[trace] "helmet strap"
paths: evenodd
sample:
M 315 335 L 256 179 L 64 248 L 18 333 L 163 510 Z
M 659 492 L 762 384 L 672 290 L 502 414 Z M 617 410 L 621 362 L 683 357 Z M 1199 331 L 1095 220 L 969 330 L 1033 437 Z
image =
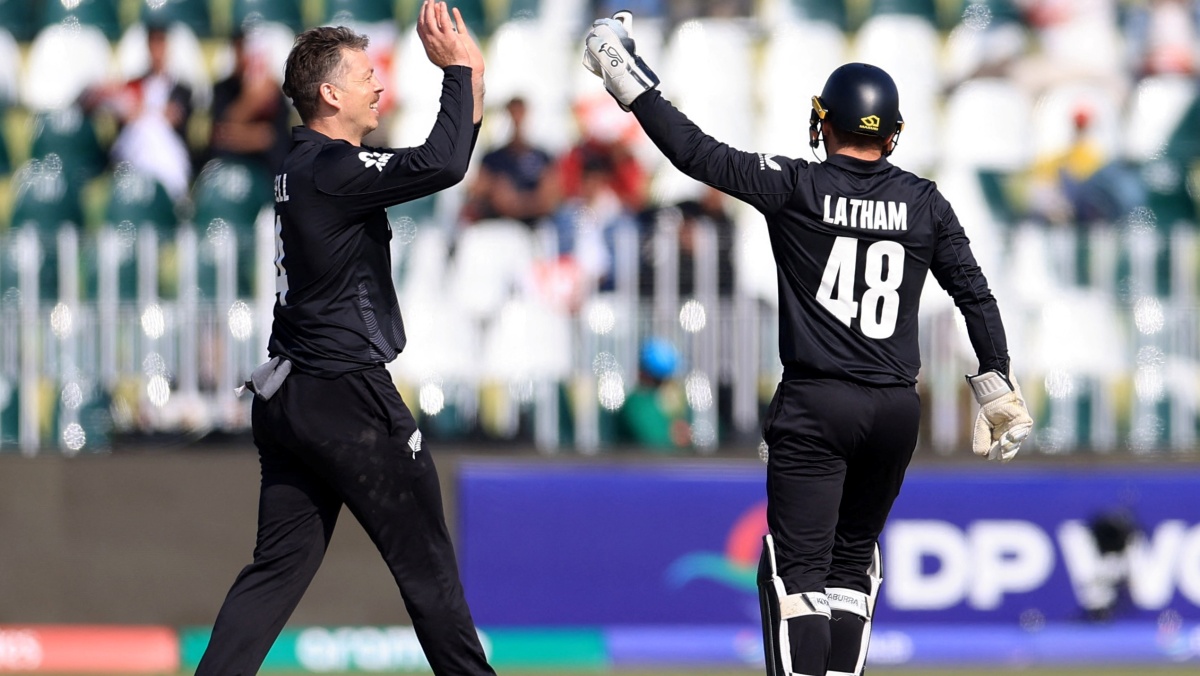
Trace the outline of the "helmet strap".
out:
M 887 141 L 884 148 L 883 157 L 889 157 L 895 150 L 898 145 L 900 135 L 904 127 L 904 123 L 902 120 L 897 122 L 897 127 L 891 136 Z
M 820 99 L 818 96 L 813 96 L 811 100 L 812 104 L 812 109 L 810 113 L 809 140 L 809 145 L 814 151 L 820 145 L 822 133 L 821 123 L 825 116 L 826 112 Z

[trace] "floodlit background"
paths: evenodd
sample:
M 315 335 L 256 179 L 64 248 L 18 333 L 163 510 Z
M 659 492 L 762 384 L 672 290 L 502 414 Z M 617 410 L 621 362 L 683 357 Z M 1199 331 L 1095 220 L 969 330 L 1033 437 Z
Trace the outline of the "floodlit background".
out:
M 965 228 L 1003 311 L 1014 368 L 1038 425 L 1014 467 L 978 465 L 968 450 L 974 407 L 961 375 L 977 368 L 958 313 L 932 279 L 921 304 L 923 429 L 911 478 L 883 540 L 889 568 L 873 661 L 887 666 L 1118 664 L 1194 663 L 1200 653 L 1200 538 L 1194 464 L 1200 427 L 1200 241 L 1196 240 L 1200 191 L 1200 2 L 1181 0 L 462 0 L 458 6 L 485 49 L 489 106 L 466 181 L 444 193 L 390 210 L 395 277 L 410 343 L 390 369 L 440 459 L 469 598 L 499 662 L 518 668 L 716 667 L 757 663 L 752 565 L 763 526 L 759 423 L 778 379 L 775 273 L 762 216 L 676 172 L 580 64 L 580 40 L 592 18 L 633 9 L 638 52 L 662 79 L 661 91 L 710 134 L 743 150 L 817 160 L 807 146 L 808 103 L 834 67 L 854 59 L 882 66 L 898 81 L 905 127 L 892 162 L 937 181 Z M 101 669 L 94 630 L 151 629 L 117 637 L 187 669 L 232 577 L 250 554 L 257 472 L 248 432 L 250 406 L 232 391 L 263 358 L 275 291 L 273 197 L 287 192 L 272 170 L 297 119 L 277 88 L 294 34 L 308 25 L 349 24 L 372 37 L 369 52 L 384 84 L 383 121 L 369 145 L 420 145 L 435 120 L 440 78 L 415 37 L 416 0 L 0 0 L 0 532 L 13 534 L 0 566 L 0 671 Z M 348 515 L 326 567 L 283 638 L 276 668 L 392 670 L 421 666 L 382 565 Z

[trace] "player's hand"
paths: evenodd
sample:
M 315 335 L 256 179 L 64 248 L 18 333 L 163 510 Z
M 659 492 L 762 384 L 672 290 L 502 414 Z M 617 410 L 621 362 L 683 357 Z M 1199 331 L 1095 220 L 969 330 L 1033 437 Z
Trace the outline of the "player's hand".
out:
M 612 19 L 601 19 L 593 23 L 592 28 L 586 36 L 583 63 L 586 68 L 603 79 L 607 90 L 626 112 L 637 97 L 659 84 L 659 79 L 635 53 L 635 43 L 631 35 L 632 15 L 628 12 L 617 12 Z
M 980 408 L 973 430 L 972 449 L 975 454 L 990 460 L 1010 461 L 1017 453 L 1022 443 L 1032 430 L 1033 423 L 1016 381 L 993 370 L 967 378 Z
M 432 0 L 423 0 L 417 23 L 417 32 L 430 62 L 442 69 L 453 65 L 471 66 L 471 57 L 467 46 L 462 39 L 445 3 Z
M 614 14 L 613 18 L 604 18 L 594 21 L 589 36 L 597 26 L 606 25 L 613 29 L 615 33 L 621 37 L 621 45 L 631 54 L 635 54 L 636 50 L 634 41 L 632 37 L 632 28 L 633 20 L 632 13 L 625 9 Z M 603 73 L 598 59 L 585 46 L 583 57 L 584 67 L 598 77 L 603 79 Z

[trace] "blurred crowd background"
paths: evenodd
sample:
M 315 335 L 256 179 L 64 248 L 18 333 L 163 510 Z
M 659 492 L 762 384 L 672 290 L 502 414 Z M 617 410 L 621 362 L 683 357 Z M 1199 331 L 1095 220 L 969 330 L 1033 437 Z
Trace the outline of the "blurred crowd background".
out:
M 711 134 L 743 150 L 818 160 L 806 145 L 809 102 L 834 67 L 852 59 L 877 64 L 896 77 L 906 126 L 893 162 L 935 180 L 956 209 L 1004 312 L 1014 367 L 1038 424 L 1030 454 L 1194 454 L 1200 423 L 1200 240 L 1200 106 L 1197 102 L 1200 1 L 1180 0 L 452 0 L 484 44 L 489 108 L 467 179 L 457 188 L 391 210 L 395 275 L 410 342 L 391 370 L 429 437 L 461 443 L 534 445 L 547 452 L 704 453 L 759 445 L 759 419 L 781 372 L 776 349 L 776 278 L 765 227 L 757 213 L 672 169 L 580 63 L 580 39 L 592 19 L 622 8 L 635 11 L 638 52 L 661 77 L 663 93 Z M 93 452 L 138 439 L 246 433 L 250 406 L 232 391 L 264 357 L 274 295 L 273 170 L 298 119 L 278 87 L 294 35 L 308 25 L 347 24 L 371 36 L 370 54 L 385 85 L 382 125 L 367 141 L 380 147 L 422 144 L 437 113 L 440 77 L 415 38 L 416 0 L 0 0 L 0 452 Z M 923 455 L 966 454 L 973 406 L 962 376 L 977 369 L 960 320 L 945 293 L 930 280 L 922 309 Z

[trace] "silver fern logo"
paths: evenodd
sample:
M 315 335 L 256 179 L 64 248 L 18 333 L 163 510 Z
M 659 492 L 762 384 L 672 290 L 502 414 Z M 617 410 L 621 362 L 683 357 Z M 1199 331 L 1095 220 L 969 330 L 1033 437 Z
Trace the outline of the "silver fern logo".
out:
M 415 459 L 417 453 L 421 451 L 422 443 L 422 434 L 418 428 L 410 437 L 408 441 L 408 445 L 412 452 L 412 457 Z
M 359 153 L 358 157 L 364 164 L 365 168 L 370 168 L 374 167 L 381 173 L 388 162 L 394 154 L 392 153 L 368 152 L 364 151 Z
M 760 171 L 769 168 L 775 171 L 781 171 L 781 165 L 773 160 L 774 155 L 769 155 L 766 153 L 759 153 L 760 165 Z

